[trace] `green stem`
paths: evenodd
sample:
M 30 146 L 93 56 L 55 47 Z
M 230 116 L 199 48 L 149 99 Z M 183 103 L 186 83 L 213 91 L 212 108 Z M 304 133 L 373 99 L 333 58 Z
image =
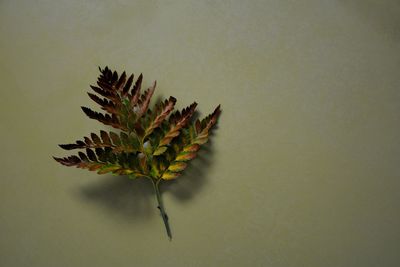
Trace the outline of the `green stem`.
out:
M 172 236 L 170 228 L 168 221 L 168 217 L 165 211 L 165 209 L 162 201 L 160 192 L 159 187 L 159 179 L 156 183 L 153 179 L 151 179 L 155 192 L 158 204 L 158 209 L 160 210 L 161 216 L 163 220 L 169 240 L 173 239 L 172 238 Z

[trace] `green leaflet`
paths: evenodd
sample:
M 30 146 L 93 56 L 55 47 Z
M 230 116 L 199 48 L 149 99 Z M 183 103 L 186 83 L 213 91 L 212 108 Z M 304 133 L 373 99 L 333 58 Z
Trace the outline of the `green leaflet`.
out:
M 160 146 L 162 147 L 158 147 L 154 152 L 153 155 L 155 155 L 155 156 L 163 154 L 167 149 L 167 147 L 165 146 Z
M 179 111 L 173 111 L 177 100 L 171 96 L 166 100 L 160 101 L 151 108 L 150 103 L 156 87 L 156 82 L 149 88 L 142 92 L 142 86 L 143 74 L 139 75 L 135 81 L 133 74 L 129 76 L 124 72 L 120 75 L 106 67 L 100 70 L 100 75 L 95 85 L 90 86 L 93 92 L 88 92 L 89 98 L 99 105 L 102 113 L 86 107 L 81 107 L 84 113 L 90 118 L 115 128 L 114 132 L 102 130 L 98 133 L 91 133 L 74 143 L 58 145 L 64 150 L 79 150 L 77 154 L 65 157 L 53 157 L 59 164 L 95 171 L 99 174 L 127 175 L 131 178 L 143 177 L 151 180 L 154 186 L 161 214 L 169 237 L 171 237 L 168 221 L 164 208 L 160 200 L 160 193 L 158 187 L 160 181 L 177 179 L 188 166 L 188 162 L 196 157 L 198 151 L 208 140 L 210 131 L 216 123 L 221 111 L 219 106 L 209 115 L 203 119 L 193 121 L 192 117 L 197 106 L 196 102 Z

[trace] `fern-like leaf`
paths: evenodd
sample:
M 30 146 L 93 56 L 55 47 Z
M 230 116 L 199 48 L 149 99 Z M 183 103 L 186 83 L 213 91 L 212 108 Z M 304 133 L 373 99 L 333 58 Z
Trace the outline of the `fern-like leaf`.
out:
M 119 132 L 101 130 L 99 134 L 92 133 L 73 143 L 59 145 L 62 149 L 69 150 L 79 149 L 78 154 L 65 157 L 53 157 L 56 161 L 65 166 L 73 166 L 91 171 L 95 171 L 99 174 L 112 173 L 118 175 L 128 175 L 132 178 L 145 177 L 153 183 L 162 217 L 169 237 L 172 238 L 166 213 L 162 203 L 159 188 L 160 182 L 177 178 L 189 165 L 189 161 L 195 158 L 202 145 L 207 142 L 211 128 L 215 125 L 220 114 L 220 105 L 215 109 L 213 113 L 201 120 L 192 121 L 193 115 L 197 106 L 196 102 L 181 111 L 173 111 L 177 100 L 172 96 L 168 99 L 155 104 L 155 108 L 150 108 L 151 99 L 155 92 L 156 82 L 141 94 L 143 77 L 142 73 L 134 82 L 134 74 L 128 76 L 124 71 L 121 75 L 105 66 L 104 70 L 99 67 L 100 73 L 96 85 L 91 85 L 92 92 L 88 92 L 88 96 L 104 110 L 105 114 L 98 112 L 86 107 L 82 107 L 83 112 L 89 117 L 120 130 Z

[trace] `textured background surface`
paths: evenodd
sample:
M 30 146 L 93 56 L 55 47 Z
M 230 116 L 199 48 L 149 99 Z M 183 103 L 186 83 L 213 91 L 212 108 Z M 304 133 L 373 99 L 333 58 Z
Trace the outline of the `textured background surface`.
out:
M 400 168 L 400 74 L 400 3 L 395 1 L 241 1 L 120 1 L 99 1 L 0 1 L 1 159 L 0 202 L 0 266 L 283 266 L 400 266 L 400 227 L 399 204 Z M 144 74 L 146 86 L 158 79 L 158 97 L 177 96 L 180 109 L 196 99 L 203 114 L 208 113 L 220 102 L 223 110 L 219 126 L 212 139 L 212 145 L 180 180 L 165 187 L 163 195 L 174 235 L 172 243 L 167 240 L 150 185 L 140 181 L 133 183 L 121 177 L 102 176 L 78 169 L 62 167 L 51 159 L 51 155 L 66 155 L 56 144 L 73 141 L 102 126 L 84 116 L 78 106 L 93 105 L 85 93 L 96 80 L 98 65 Z

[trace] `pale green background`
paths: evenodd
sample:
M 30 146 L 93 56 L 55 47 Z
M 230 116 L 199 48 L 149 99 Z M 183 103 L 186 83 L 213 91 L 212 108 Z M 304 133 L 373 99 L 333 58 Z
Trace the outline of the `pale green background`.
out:
M 0 2 L 0 69 L 1 93 L 0 266 L 266 266 L 400 266 L 400 166 L 400 3 L 396 1 L 123 1 L 4 1 Z M 146 87 L 158 79 L 157 97 L 176 96 L 181 109 L 196 99 L 203 116 L 221 102 L 223 112 L 211 143 L 180 180 L 162 189 L 174 237 L 173 242 L 168 242 L 149 183 L 128 181 L 125 177 L 99 176 L 95 173 L 59 165 L 50 157 L 67 155 L 57 144 L 71 142 L 103 126 L 85 117 L 79 107 L 83 105 L 95 107 L 85 93 L 96 80 L 98 65 L 144 74 Z

